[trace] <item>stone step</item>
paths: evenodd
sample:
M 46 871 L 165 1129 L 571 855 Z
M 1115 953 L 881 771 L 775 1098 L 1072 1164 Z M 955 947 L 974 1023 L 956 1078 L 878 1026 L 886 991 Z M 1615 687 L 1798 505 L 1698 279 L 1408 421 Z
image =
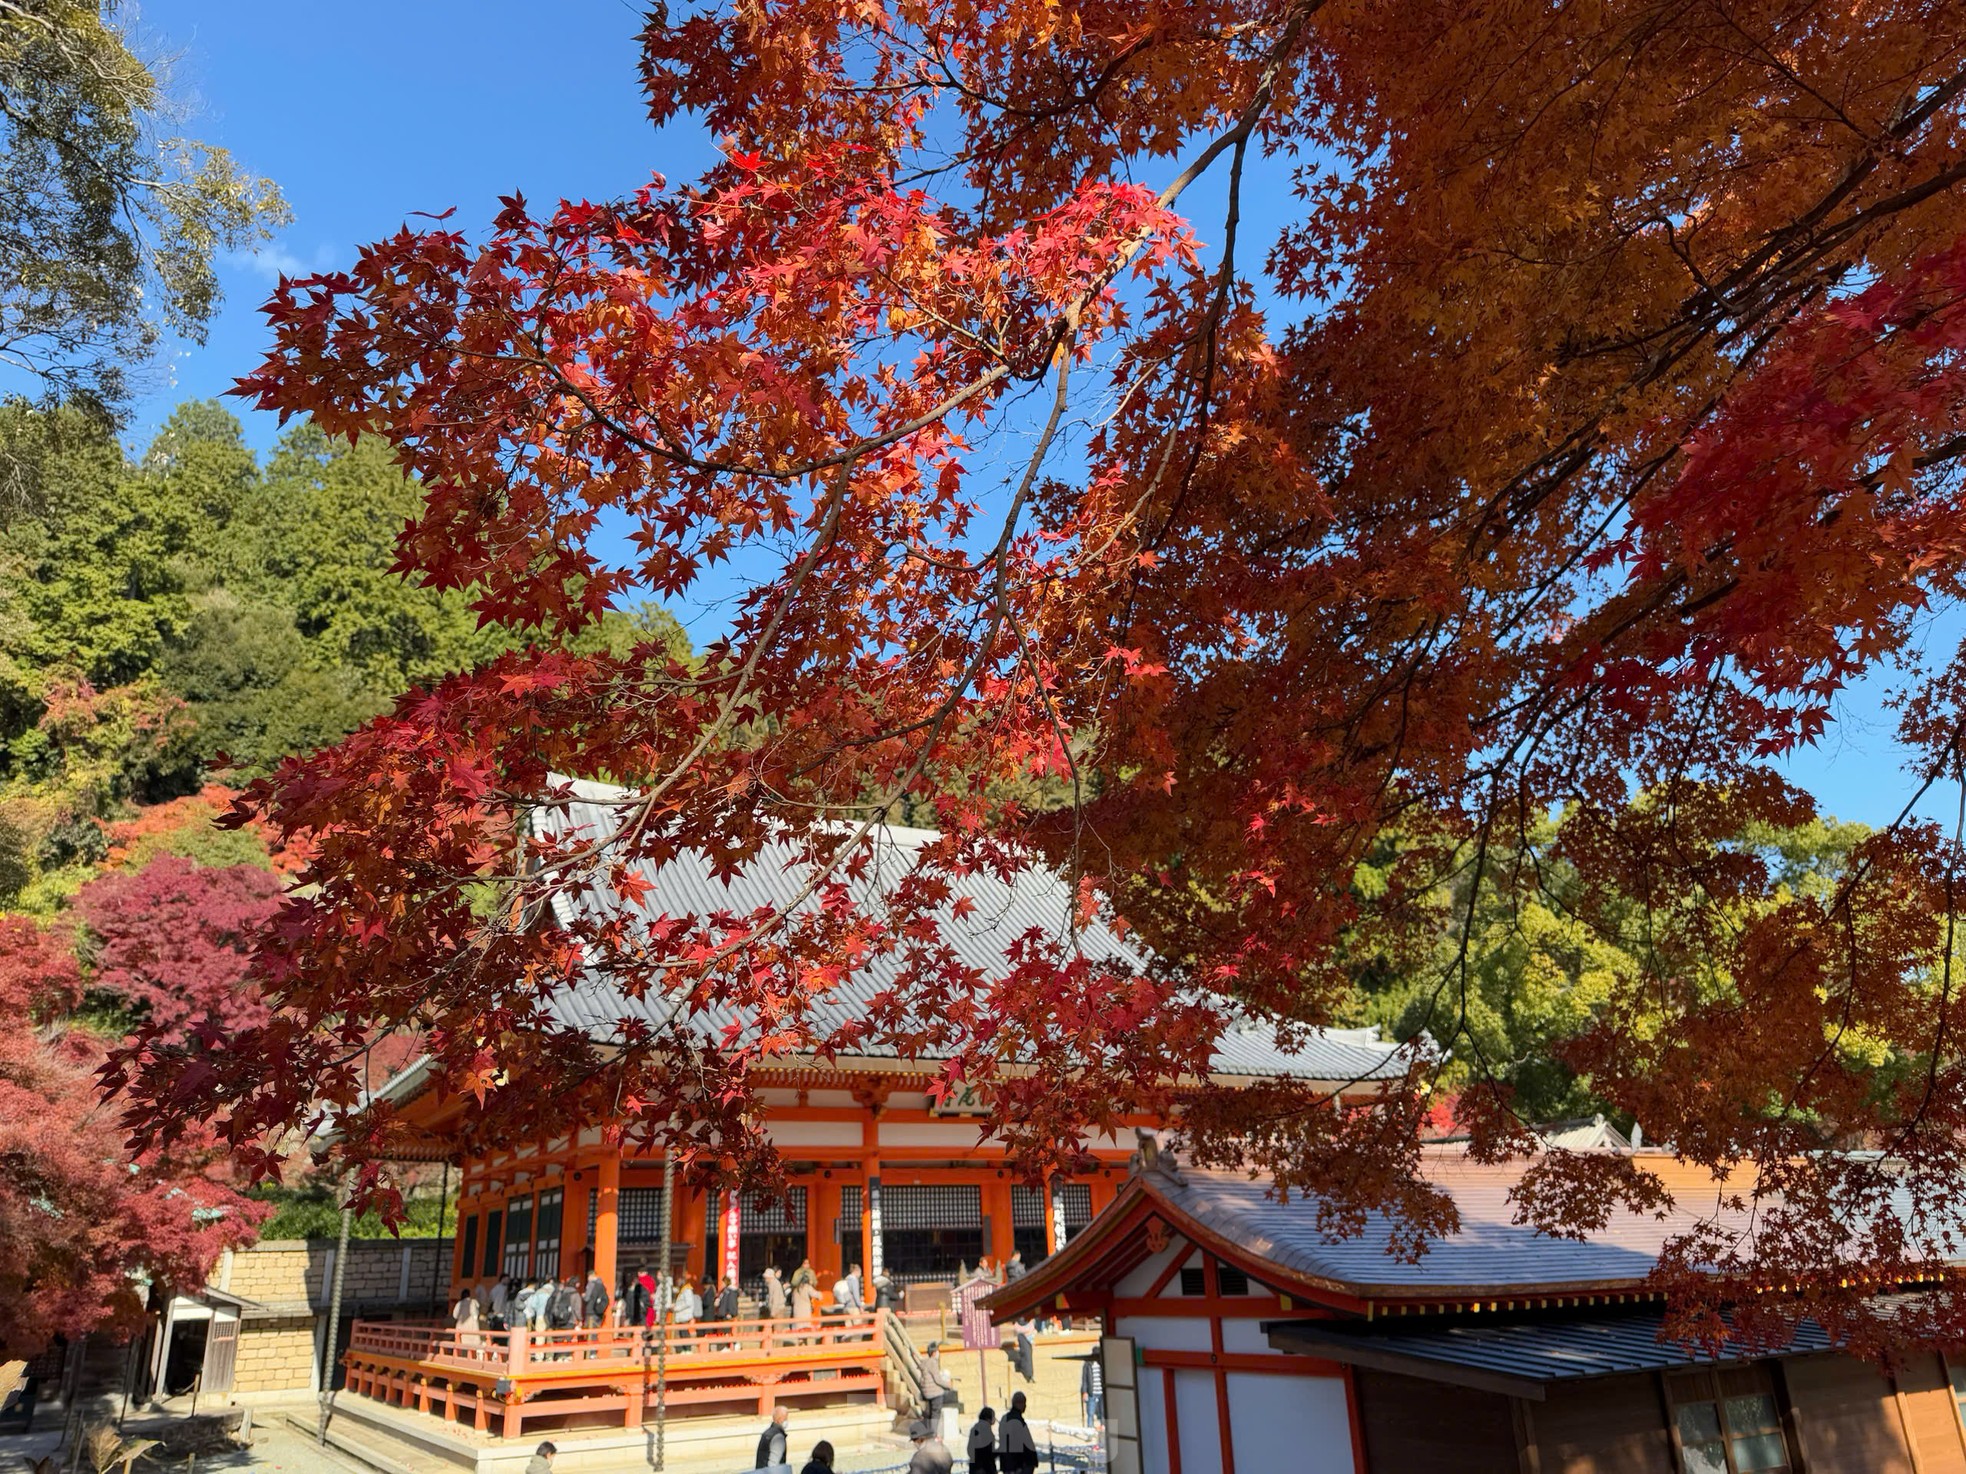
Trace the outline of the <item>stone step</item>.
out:
M 598 1474 L 651 1468 L 655 1429 L 587 1429 L 535 1434 L 511 1441 L 447 1423 L 428 1414 L 386 1406 L 361 1396 L 340 1396 L 328 1430 L 331 1445 L 382 1474 L 521 1474 L 536 1446 L 549 1438 L 559 1448 L 554 1474 Z M 664 1474 L 702 1474 L 751 1468 L 763 1420 L 748 1416 L 685 1416 L 667 1424 Z M 795 1409 L 791 1420 L 797 1467 L 816 1440 L 828 1438 L 843 1455 L 886 1449 L 895 1422 L 892 1412 L 863 1402 L 832 1407 Z M 319 1427 L 316 1410 L 288 1411 L 287 1420 L 312 1438 Z M 866 1467 L 856 1459 L 841 1467 Z

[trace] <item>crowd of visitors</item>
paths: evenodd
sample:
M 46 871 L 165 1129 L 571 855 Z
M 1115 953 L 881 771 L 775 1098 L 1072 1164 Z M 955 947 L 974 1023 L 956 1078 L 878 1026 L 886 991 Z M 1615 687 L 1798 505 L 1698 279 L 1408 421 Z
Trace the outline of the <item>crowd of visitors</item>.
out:
M 485 1331 L 504 1331 L 520 1325 L 536 1332 L 605 1327 L 655 1327 L 661 1318 L 662 1285 L 652 1268 L 644 1264 L 627 1277 L 617 1296 L 598 1275 L 533 1278 L 513 1276 L 487 1281 L 463 1291 L 451 1308 L 451 1318 L 460 1335 L 474 1339 Z M 871 1280 L 871 1301 L 856 1263 L 833 1285 L 830 1303 L 822 1307 L 816 1273 L 808 1257 L 787 1279 L 776 1266 L 764 1270 L 762 1301 L 752 1310 L 760 1319 L 817 1325 L 824 1315 L 850 1315 L 894 1306 L 893 1282 L 880 1271 Z M 684 1273 L 670 1287 L 669 1322 L 678 1338 L 715 1334 L 697 1327 L 740 1320 L 746 1312 L 736 1280 L 706 1281 L 700 1289 L 694 1276 Z
M 452 1307 L 452 1319 L 461 1338 L 523 1326 L 536 1332 L 612 1326 L 653 1328 L 661 1321 L 662 1282 L 646 1264 L 627 1277 L 618 1296 L 597 1274 L 522 1279 L 515 1275 L 466 1290 Z M 855 1314 L 895 1305 L 895 1286 L 883 1270 L 864 1280 L 860 1266 L 852 1263 L 831 1288 L 830 1304 L 821 1309 L 817 1274 L 808 1257 L 787 1277 L 774 1265 L 763 1270 L 763 1293 L 755 1312 L 764 1320 L 818 1325 L 823 1315 Z M 1020 1390 L 1001 1419 L 991 1407 L 982 1408 L 967 1435 L 964 1451 L 972 1474 L 1033 1474 L 1038 1465 L 1037 1445 L 1025 1420 L 1026 1395 Z M 923 1359 L 923 1418 L 911 1425 L 909 1474 L 949 1474 L 955 1459 L 940 1435 L 942 1409 L 956 1402 L 956 1384 L 942 1364 L 939 1344 L 930 1344 Z M 744 1307 L 734 1280 L 707 1281 L 702 1289 L 687 1272 L 670 1286 L 669 1321 L 676 1338 L 704 1337 L 714 1345 L 718 1325 L 738 1320 Z M 789 1409 L 779 1406 L 759 1438 L 757 1469 L 791 1471 Z M 1032 1324 L 1012 1326 L 1003 1346 L 1014 1367 L 1030 1381 Z M 1014 1252 L 1000 1269 L 982 1260 L 973 1275 L 1000 1284 L 1023 1277 L 1023 1258 Z M 1104 1410 L 1097 1365 L 1089 1359 L 1081 1394 L 1093 1420 Z M 799 1474 L 832 1474 L 834 1451 L 829 1441 L 817 1441 Z M 542 1443 L 528 1471 L 550 1469 L 555 1450 Z

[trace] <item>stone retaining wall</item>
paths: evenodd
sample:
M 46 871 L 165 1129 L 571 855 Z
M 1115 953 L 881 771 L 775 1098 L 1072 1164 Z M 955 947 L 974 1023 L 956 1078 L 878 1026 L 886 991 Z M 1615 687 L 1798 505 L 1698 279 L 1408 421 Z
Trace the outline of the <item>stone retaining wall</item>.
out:
M 247 1301 L 242 1313 L 233 1390 L 238 1395 L 292 1394 L 313 1391 L 332 1292 L 336 1240 L 271 1240 L 225 1254 L 211 1279 L 211 1289 Z M 351 1240 L 343 1290 L 340 1334 L 344 1340 L 354 1317 L 442 1315 L 451 1253 L 450 1239 Z
M 262 1305 L 326 1310 L 331 1293 L 336 1242 L 330 1239 L 266 1241 L 224 1256 L 214 1276 L 213 1287 Z M 397 1308 L 441 1306 L 447 1289 L 451 1239 L 351 1240 L 344 1289 L 344 1310 L 350 1305 Z

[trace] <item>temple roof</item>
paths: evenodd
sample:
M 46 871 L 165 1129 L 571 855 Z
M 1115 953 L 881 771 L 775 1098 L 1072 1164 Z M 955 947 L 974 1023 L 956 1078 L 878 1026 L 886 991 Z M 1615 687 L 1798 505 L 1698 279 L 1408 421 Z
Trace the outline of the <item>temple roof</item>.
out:
M 1268 1182 L 1242 1172 L 1179 1167 L 1167 1151 L 1155 1149 L 1136 1169 L 1116 1200 L 1064 1249 L 990 1300 L 992 1315 L 1006 1317 L 1064 1291 L 1096 1290 L 1115 1283 L 1146 1257 L 1142 1227 L 1151 1217 L 1244 1270 L 1252 1280 L 1328 1304 L 1355 1309 L 1410 1303 L 1517 1301 L 1622 1292 L 1643 1293 L 1665 1242 L 1704 1220 L 1752 1239 L 1756 1220 L 1728 1198 L 1751 1191 L 1747 1168 L 1723 1187 L 1708 1170 L 1664 1152 L 1631 1153 L 1643 1169 L 1659 1177 L 1673 1195 L 1674 1207 L 1663 1216 L 1614 1211 L 1606 1225 L 1581 1239 L 1550 1236 L 1517 1221 L 1512 1193 L 1529 1162 L 1475 1163 L 1456 1147 L 1425 1147 L 1420 1168 L 1425 1179 L 1448 1195 L 1460 1217 L 1460 1230 L 1433 1241 L 1415 1263 L 1388 1252 L 1395 1224 L 1386 1214 L 1369 1214 L 1361 1232 L 1334 1241 L 1322 1223 L 1316 1197 L 1279 1197 Z M 1897 1201 L 1888 1209 L 1908 1225 L 1916 1219 L 1909 1202 Z M 1935 1245 L 1942 1258 L 1958 1259 L 1950 1245 Z
M 960 917 L 945 909 L 939 920 L 941 935 L 963 965 L 986 977 L 1006 971 L 1006 949 L 1029 932 L 1067 939 L 1092 959 L 1144 971 L 1148 956 L 1109 926 L 1097 921 L 1072 931 L 1073 895 L 1064 877 L 1035 865 L 1007 880 L 981 872 L 963 878 L 959 890 L 975 907 Z M 735 918 L 794 902 L 810 874 L 789 845 L 769 846 L 729 878 L 716 875 L 702 855 L 687 852 L 659 866 L 643 861 L 637 868 L 652 890 L 632 909 L 608 884 L 600 866 L 585 889 L 555 898 L 561 923 L 628 910 L 640 918 L 729 914 Z M 1395 1078 L 1405 1072 L 1397 1046 L 1380 1041 L 1376 1030 L 1310 1031 L 1288 1048 L 1268 1022 L 1244 1018 L 1231 1024 L 1215 1049 L 1214 1073 L 1228 1079 L 1290 1077 L 1340 1083 Z M 623 1019 L 667 1023 L 676 1001 L 657 992 L 633 999 L 603 973 L 592 971 L 550 1004 L 560 1021 L 606 1040 Z M 631 795 L 621 789 L 577 780 L 569 803 L 533 811 L 537 833 L 605 835 L 615 827 L 619 805 Z M 813 1004 L 812 1023 L 823 1034 L 864 1017 L 874 997 L 892 985 L 903 963 L 883 953 Z M 872 837 L 872 860 L 848 888 L 863 907 L 913 866 L 920 846 L 936 838 L 935 831 L 885 826 Z M 718 1004 L 693 1014 L 690 1023 L 706 1040 L 721 1040 L 732 1025 L 742 1031 L 750 1021 L 736 1009 Z M 868 1045 L 863 1054 L 893 1056 L 892 1047 Z

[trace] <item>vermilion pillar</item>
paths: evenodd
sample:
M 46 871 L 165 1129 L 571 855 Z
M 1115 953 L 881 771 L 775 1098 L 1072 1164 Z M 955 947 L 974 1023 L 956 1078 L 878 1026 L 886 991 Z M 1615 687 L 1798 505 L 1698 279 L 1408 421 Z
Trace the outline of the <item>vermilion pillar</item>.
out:
M 599 1162 L 596 1213 L 593 1248 L 595 1272 L 613 1294 L 617 1289 L 617 1258 L 619 1197 L 621 1166 L 620 1152 L 616 1149 L 608 1152 Z

